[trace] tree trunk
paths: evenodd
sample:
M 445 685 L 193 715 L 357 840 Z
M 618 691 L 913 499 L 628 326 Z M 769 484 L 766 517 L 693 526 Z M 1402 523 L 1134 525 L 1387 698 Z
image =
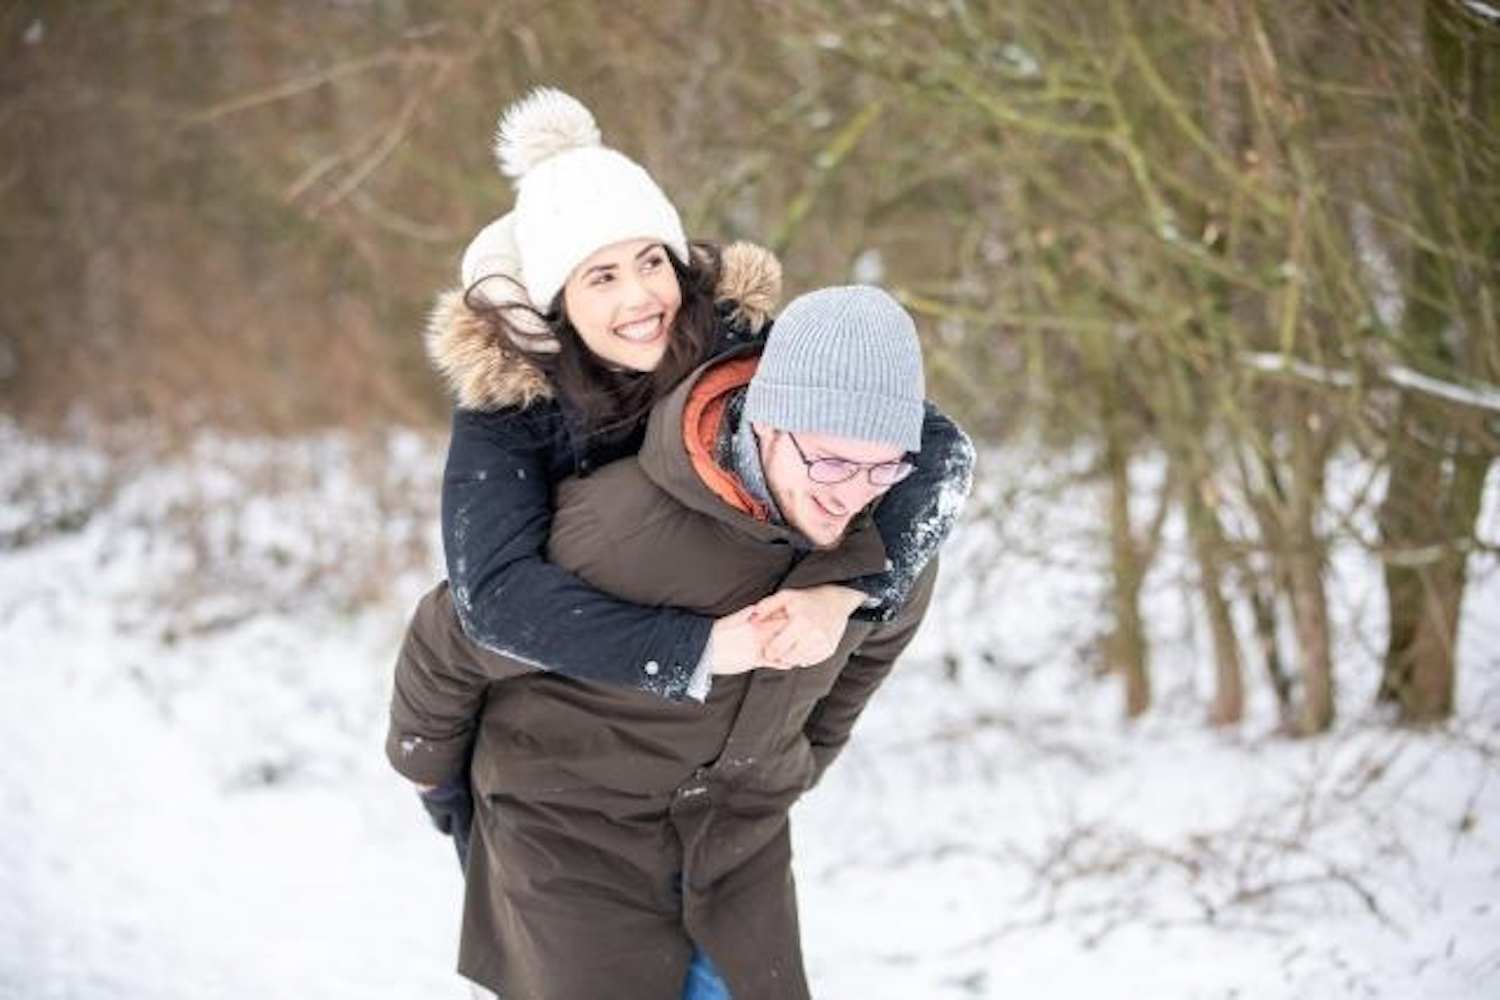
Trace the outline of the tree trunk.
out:
M 1296 721 L 1299 733 L 1309 735 L 1328 730 L 1334 716 L 1334 682 L 1332 670 L 1331 639 L 1324 579 L 1324 550 L 1314 521 L 1322 499 L 1324 450 L 1317 409 L 1309 407 L 1298 412 L 1290 429 L 1292 443 L 1291 474 L 1288 486 L 1287 529 L 1284 535 L 1291 547 L 1283 556 L 1286 562 L 1301 664 L 1302 698 Z
M 1386 556 L 1384 570 L 1390 627 L 1377 701 L 1395 706 L 1402 721 L 1421 724 L 1446 718 L 1454 707 L 1458 626 L 1466 579 L 1466 556 L 1473 541 L 1485 475 L 1495 449 L 1479 418 L 1473 418 L 1473 434 L 1437 403 L 1404 390 L 1389 435 L 1389 480 L 1379 519 Z M 1412 180 L 1422 225 L 1430 237 L 1415 248 L 1408 277 L 1402 349 L 1408 364 L 1443 375 L 1457 371 L 1484 377 L 1486 325 L 1493 322 L 1481 309 L 1466 309 L 1465 300 L 1493 292 L 1493 253 L 1500 245 L 1495 206 L 1466 198 L 1466 191 L 1492 187 L 1494 169 L 1483 156 L 1470 156 L 1469 122 L 1493 119 L 1493 50 L 1465 36 L 1461 17 L 1447 4 L 1429 0 L 1425 20 L 1430 94 L 1423 104 L 1423 152 Z M 1471 248 L 1490 261 L 1488 272 L 1465 273 L 1462 261 Z M 1450 210 L 1454 203 L 1466 206 L 1458 218 Z
M 1265 558 L 1264 566 L 1258 566 L 1253 558 L 1245 560 L 1246 586 L 1250 596 L 1256 641 L 1268 679 L 1275 694 L 1282 728 L 1289 732 L 1295 729 L 1294 681 L 1282 656 L 1278 610 L 1280 596 L 1292 594 L 1290 570 L 1286 554 L 1294 547 L 1289 540 L 1283 510 L 1286 505 L 1286 493 L 1277 464 L 1267 451 L 1253 455 L 1237 455 L 1239 474 L 1244 491 L 1260 531 L 1260 546 Z
M 1148 709 L 1151 696 L 1144 625 L 1140 614 L 1139 601 L 1144 569 L 1131 523 L 1128 451 L 1116 418 L 1112 415 L 1106 418 L 1105 455 L 1110 490 L 1109 511 L 1112 563 L 1112 608 L 1114 625 L 1109 644 L 1111 667 L 1123 676 L 1125 691 L 1125 713 L 1128 718 L 1138 717 Z
M 1297 552 L 1291 556 L 1292 599 L 1299 649 L 1302 656 L 1302 701 L 1296 719 L 1298 731 L 1305 736 L 1328 730 L 1334 716 L 1334 693 L 1326 596 L 1323 585 L 1321 561 L 1314 552 Z
M 1466 582 L 1467 551 L 1451 545 L 1437 566 L 1424 600 L 1427 612 L 1414 639 L 1406 714 L 1414 721 L 1434 720 L 1447 717 L 1453 711 L 1457 679 L 1456 666 L 1459 624 Z M 1447 523 L 1451 538 L 1473 539 L 1481 504 L 1484 481 L 1489 465 L 1489 456 L 1468 453 L 1455 458 L 1448 486 L 1449 505 Z
M 1205 483 L 1200 479 L 1192 482 L 1186 492 L 1187 518 L 1191 542 L 1199 570 L 1199 588 L 1210 629 L 1215 665 L 1215 683 L 1209 718 L 1212 724 L 1222 726 L 1238 723 L 1243 717 L 1243 693 L 1242 666 L 1238 641 L 1233 626 L 1229 603 L 1224 597 L 1223 586 L 1224 549 L 1222 530 L 1212 507 L 1204 495 Z
M 1391 626 L 1377 701 L 1395 706 L 1403 722 L 1420 724 L 1447 718 L 1454 706 L 1458 628 L 1466 581 L 1466 540 L 1474 539 L 1489 456 L 1471 451 L 1449 459 L 1447 467 L 1431 447 L 1417 445 L 1409 425 L 1402 439 L 1403 450 L 1392 457 L 1390 484 L 1382 510 L 1381 529 L 1387 545 L 1404 546 L 1386 553 L 1385 578 Z M 1429 421 L 1421 420 L 1417 425 L 1432 430 Z
M 1284 729 L 1290 729 L 1293 717 L 1292 680 L 1282 660 L 1279 644 L 1279 632 L 1276 613 L 1277 601 L 1275 583 L 1264 581 L 1257 574 L 1249 583 L 1256 640 L 1267 678 L 1275 695 L 1278 708 L 1278 716 Z

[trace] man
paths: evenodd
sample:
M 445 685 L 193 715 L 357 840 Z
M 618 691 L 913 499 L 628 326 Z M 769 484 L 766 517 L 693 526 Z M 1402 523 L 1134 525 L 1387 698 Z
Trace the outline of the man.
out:
M 668 701 L 637 691 L 537 673 L 467 642 L 442 586 L 420 604 L 398 664 L 388 754 L 398 770 L 415 781 L 438 785 L 459 772 L 470 755 L 475 803 L 459 970 L 506 998 L 661 1000 L 681 996 L 690 961 L 708 955 L 736 1000 L 807 997 L 790 860 L 788 808 L 818 780 L 848 739 L 854 722 L 920 624 L 931 595 L 936 562 L 925 571 L 900 614 L 887 624 L 850 621 L 832 658 L 797 671 L 757 670 L 716 679 L 704 703 Z M 676 605 L 726 615 L 777 590 L 856 578 L 885 566 L 886 553 L 867 511 L 910 468 L 921 443 L 924 391 L 920 349 L 912 319 L 888 294 L 856 285 L 813 292 L 787 305 L 762 355 L 749 347 L 703 366 L 654 409 L 641 454 L 560 487 L 548 556 L 595 586 L 633 602 Z M 492 679 L 475 728 L 472 677 Z

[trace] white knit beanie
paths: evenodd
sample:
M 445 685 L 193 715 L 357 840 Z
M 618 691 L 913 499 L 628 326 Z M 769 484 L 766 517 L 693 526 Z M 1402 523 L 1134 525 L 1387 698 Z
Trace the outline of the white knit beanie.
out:
M 841 286 L 822 289 L 794 298 L 775 321 L 745 399 L 743 418 L 785 431 L 815 433 L 896 446 L 913 453 L 920 451 L 924 409 L 925 385 L 921 349 L 913 319 L 891 295 L 873 286 Z
M 522 271 L 520 256 L 514 237 L 515 212 L 511 212 L 487 225 L 471 242 L 465 251 L 461 263 L 462 288 L 503 311 L 507 320 L 506 332 L 517 346 L 531 353 L 556 353 L 561 347 L 544 319 L 534 309 L 520 278 Z
M 646 171 L 623 154 L 603 146 L 597 125 L 590 111 L 576 99 L 556 89 L 543 87 L 535 89 L 501 115 L 494 148 L 502 172 L 516 181 L 517 201 L 512 213 L 483 230 L 464 254 L 463 279 L 466 287 L 494 273 L 487 269 L 508 255 L 519 259 L 520 277 L 532 305 L 546 310 L 575 268 L 597 250 L 629 239 L 659 240 L 684 262 L 690 258 L 687 241 L 676 209 Z

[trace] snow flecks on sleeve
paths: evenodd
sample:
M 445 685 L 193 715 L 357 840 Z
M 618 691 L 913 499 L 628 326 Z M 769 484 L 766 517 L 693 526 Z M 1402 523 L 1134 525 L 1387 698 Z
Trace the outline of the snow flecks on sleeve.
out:
M 451 591 L 457 612 L 461 620 L 467 620 L 472 613 L 472 597 L 469 582 L 469 567 L 467 559 L 463 552 L 468 537 L 470 523 L 468 505 L 463 505 L 456 510 L 453 516 L 451 531 L 455 544 L 450 552 L 449 579 Z
M 892 557 L 892 574 L 900 573 L 906 578 L 901 580 L 898 588 L 901 594 L 908 593 L 916 577 L 936 553 L 962 511 L 971 488 L 974 453 L 972 444 L 965 437 L 963 446 L 947 458 L 942 477 L 943 486 L 928 515 L 914 523 L 909 533 L 898 541 L 901 547 Z
M 972 487 L 976 450 L 966 433 L 939 415 L 934 422 L 939 429 L 932 433 L 931 450 L 924 444 L 923 460 L 935 463 L 936 467 L 924 467 L 920 493 L 911 493 L 883 517 L 877 517 L 891 565 L 885 574 L 866 579 L 868 586 L 861 585 L 878 603 L 878 620 L 889 620 L 901 607 L 916 581 L 948 536 L 961 513 Z

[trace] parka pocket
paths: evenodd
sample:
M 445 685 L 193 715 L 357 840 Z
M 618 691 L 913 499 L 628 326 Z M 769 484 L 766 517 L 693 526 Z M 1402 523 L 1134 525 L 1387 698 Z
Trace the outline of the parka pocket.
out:
M 737 812 L 761 814 L 778 810 L 786 810 L 814 783 L 819 768 L 809 742 L 801 732 L 794 732 L 775 755 L 740 775 L 728 798 L 729 809 Z

